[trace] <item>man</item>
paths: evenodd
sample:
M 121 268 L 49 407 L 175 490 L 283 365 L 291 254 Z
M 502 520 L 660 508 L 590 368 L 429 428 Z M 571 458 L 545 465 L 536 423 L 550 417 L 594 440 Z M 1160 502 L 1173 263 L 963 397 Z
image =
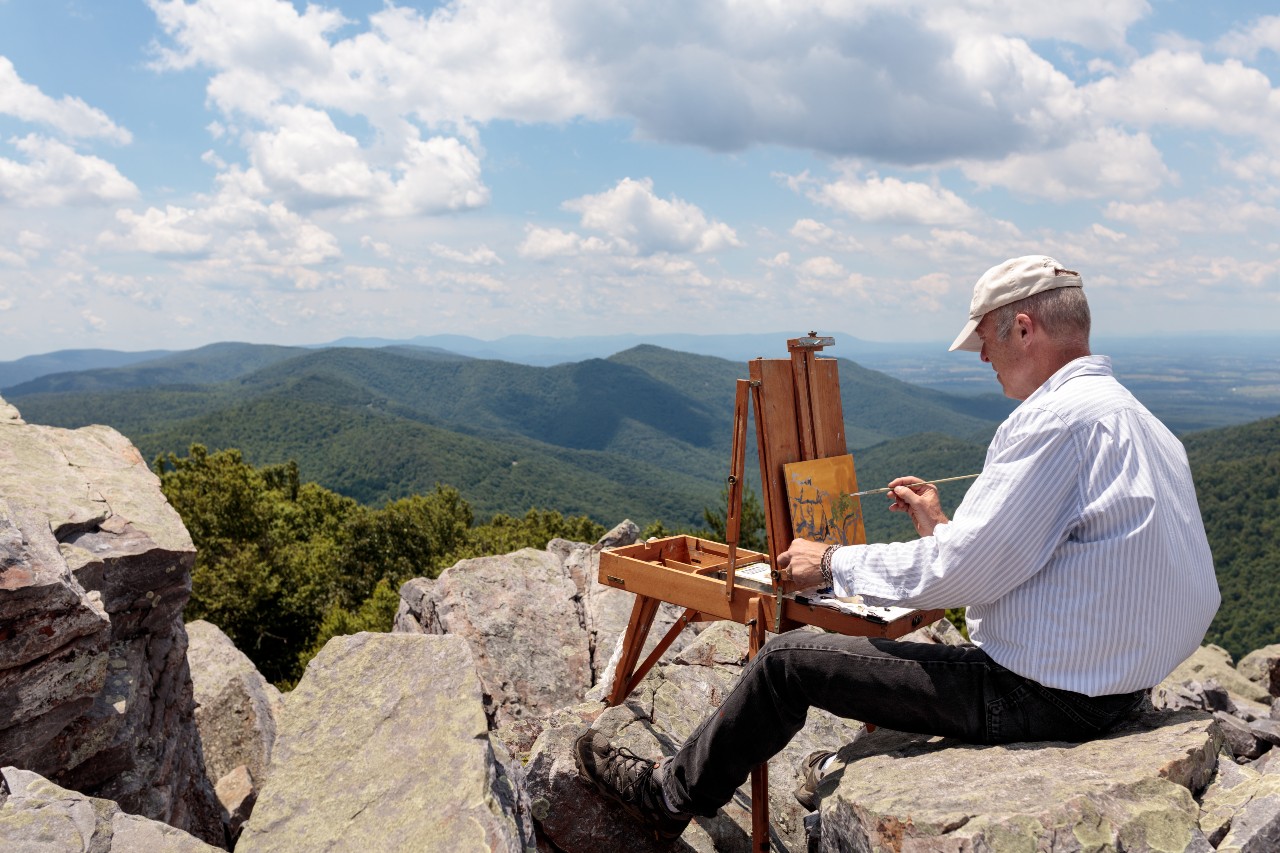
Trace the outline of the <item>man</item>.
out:
M 958 647 L 800 632 L 779 635 L 763 647 L 722 705 L 697 727 L 676 755 L 658 764 L 613 747 L 601 733 L 587 731 L 575 745 L 579 771 L 663 838 L 677 838 L 693 815 L 713 815 L 758 764 L 780 751 L 804 724 L 808 707 L 898 730 L 955 737 L 973 743 L 1087 739 L 1104 733 L 1199 645 L 1219 603 L 1219 593 L 1184 450 L 1176 438 L 1113 378 L 1109 358 L 1089 354 L 1090 315 L 1079 275 L 1045 256 L 1008 260 L 985 273 L 974 288 L 968 321 L 951 348 L 978 352 L 994 369 L 1006 395 L 1023 402 L 999 428 L 988 450 L 984 468 L 951 520 L 942 511 L 935 488 L 912 476 L 892 481 L 892 510 L 908 512 L 921 538 L 913 542 L 837 547 L 796 539 L 778 561 L 799 587 L 832 585 L 838 595 L 861 595 L 868 603 L 926 608 L 964 606 L 972 644 Z M 816 787 L 831 753 L 809 758 L 799 799 L 814 808 Z

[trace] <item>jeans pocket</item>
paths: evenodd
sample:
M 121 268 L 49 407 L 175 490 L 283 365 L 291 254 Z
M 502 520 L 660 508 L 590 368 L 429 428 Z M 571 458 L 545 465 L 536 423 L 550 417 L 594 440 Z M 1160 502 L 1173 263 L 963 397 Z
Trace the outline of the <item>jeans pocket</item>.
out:
M 991 744 L 1021 741 L 1030 739 L 1030 722 L 1027 712 L 1027 703 L 1030 698 L 1030 687 L 1024 682 L 1003 693 L 996 699 L 986 702 L 986 742 Z

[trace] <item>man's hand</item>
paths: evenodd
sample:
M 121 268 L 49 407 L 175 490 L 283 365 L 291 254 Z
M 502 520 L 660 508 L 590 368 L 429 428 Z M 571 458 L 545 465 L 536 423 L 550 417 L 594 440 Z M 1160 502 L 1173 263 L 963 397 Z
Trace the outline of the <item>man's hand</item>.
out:
M 795 588 L 802 589 L 818 587 L 824 584 L 819 567 L 822 555 L 830 545 L 803 539 L 795 539 L 788 550 L 778 556 L 778 570 L 785 572 L 789 567 L 791 580 Z
M 909 513 L 918 534 L 922 537 L 931 536 L 936 526 L 948 523 L 949 519 L 942 511 L 937 487 L 916 477 L 908 476 L 897 478 L 889 483 L 890 511 Z

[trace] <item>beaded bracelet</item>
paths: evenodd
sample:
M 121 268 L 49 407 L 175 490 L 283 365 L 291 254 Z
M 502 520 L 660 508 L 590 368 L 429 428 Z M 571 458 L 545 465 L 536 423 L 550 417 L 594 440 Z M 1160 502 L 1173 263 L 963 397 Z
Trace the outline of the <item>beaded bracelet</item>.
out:
M 825 585 L 830 586 L 834 585 L 833 578 L 832 561 L 835 553 L 840 546 L 836 545 L 832 545 L 825 550 L 820 560 L 819 569 Z

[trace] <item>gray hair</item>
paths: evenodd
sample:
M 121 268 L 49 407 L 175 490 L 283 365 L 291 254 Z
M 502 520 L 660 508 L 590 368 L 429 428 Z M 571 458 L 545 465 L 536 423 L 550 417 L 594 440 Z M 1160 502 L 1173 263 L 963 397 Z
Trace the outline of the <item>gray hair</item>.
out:
M 1091 327 L 1090 310 L 1082 288 L 1071 286 L 1047 290 L 994 309 L 996 337 L 1002 341 L 1007 340 L 1012 331 L 1017 314 L 1022 313 L 1029 315 L 1052 337 L 1067 341 L 1073 341 L 1087 346 Z

